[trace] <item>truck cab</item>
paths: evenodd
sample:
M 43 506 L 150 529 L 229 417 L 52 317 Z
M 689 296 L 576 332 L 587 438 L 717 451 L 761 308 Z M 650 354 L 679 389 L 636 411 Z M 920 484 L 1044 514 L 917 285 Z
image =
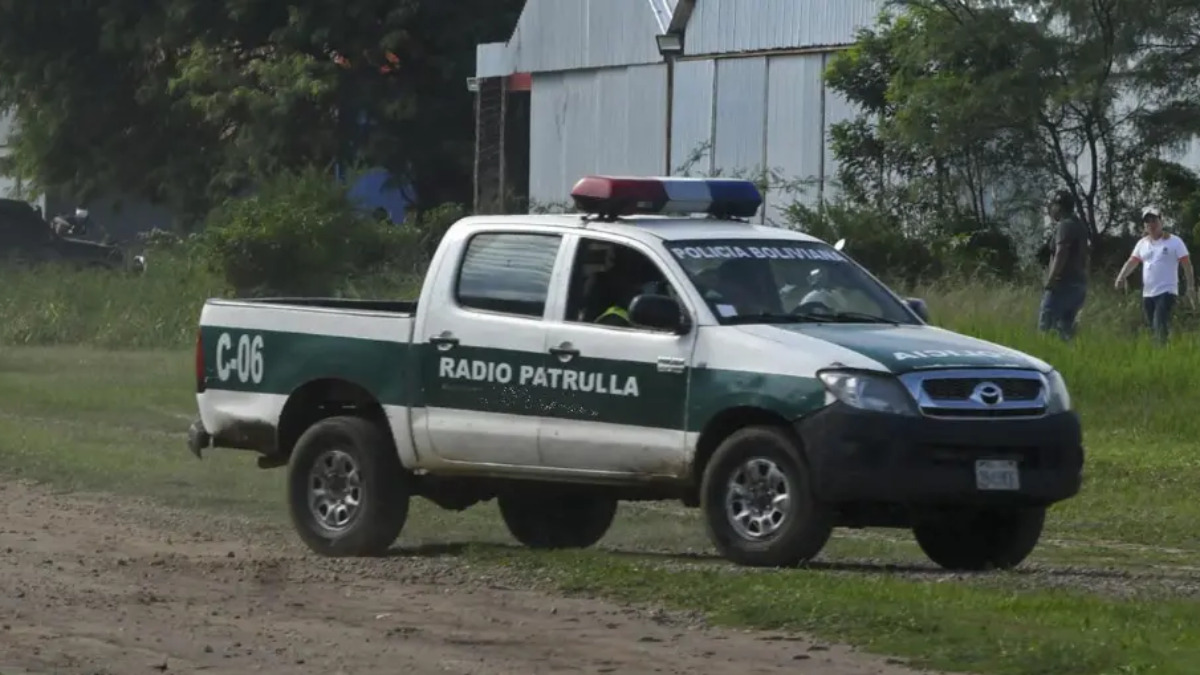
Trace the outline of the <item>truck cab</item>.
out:
M 700 509 L 711 540 L 722 555 L 743 565 L 795 565 L 817 556 L 836 526 L 910 527 L 930 559 L 954 570 L 1018 565 L 1036 546 L 1047 507 L 1079 491 L 1083 458 L 1080 426 L 1062 377 L 1049 365 L 1027 354 L 929 325 L 921 303 L 900 297 L 840 249 L 803 233 L 748 223 L 763 201 L 752 183 L 734 180 L 591 176 L 579 181 L 572 193 L 579 214 L 465 217 L 449 229 L 435 254 L 417 303 L 286 298 L 261 301 L 210 300 L 203 310 L 197 350 L 198 419 L 190 434 L 192 448 L 233 447 L 258 451 L 263 466 L 289 466 L 289 498 L 298 532 L 313 549 L 326 554 L 376 553 L 390 545 L 404 524 L 409 497 L 422 496 L 451 509 L 495 498 L 513 536 L 528 545 L 549 548 L 593 545 L 613 523 L 619 501 L 674 499 Z

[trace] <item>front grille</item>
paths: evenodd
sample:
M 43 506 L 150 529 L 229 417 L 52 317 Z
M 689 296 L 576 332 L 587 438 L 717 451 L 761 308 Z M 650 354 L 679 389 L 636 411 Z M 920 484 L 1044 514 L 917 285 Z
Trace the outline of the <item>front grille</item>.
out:
M 917 402 L 921 413 L 925 416 L 959 420 L 989 420 L 1034 418 L 1044 416 L 1047 411 L 1047 393 L 1043 376 L 1034 370 L 958 368 L 954 369 L 914 371 L 901 376 L 901 380 Z M 995 396 L 997 388 L 1001 396 Z
M 932 399 L 946 401 L 967 401 L 980 384 L 987 382 L 993 383 L 1001 389 L 1005 401 L 1035 401 L 1041 393 L 1042 385 L 1041 380 L 1025 378 L 998 378 L 994 379 L 976 378 L 939 378 L 925 380 L 922 384 L 923 391 Z

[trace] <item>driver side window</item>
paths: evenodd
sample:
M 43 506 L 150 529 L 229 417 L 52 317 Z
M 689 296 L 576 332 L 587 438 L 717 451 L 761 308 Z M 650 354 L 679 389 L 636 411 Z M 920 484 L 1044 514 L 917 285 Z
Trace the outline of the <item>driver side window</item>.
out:
M 657 264 L 641 252 L 621 244 L 604 240 L 581 237 L 575 256 L 567 301 L 565 320 L 569 322 L 590 323 L 618 328 L 648 328 L 634 325 L 629 320 L 628 312 L 634 298 L 643 294 L 678 296 Z

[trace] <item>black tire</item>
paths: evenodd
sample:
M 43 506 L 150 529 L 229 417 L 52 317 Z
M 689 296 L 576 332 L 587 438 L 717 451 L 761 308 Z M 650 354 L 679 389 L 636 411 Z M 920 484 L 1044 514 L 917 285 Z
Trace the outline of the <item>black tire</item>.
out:
M 384 554 L 395 541 L 406 522 L 411 494 L 411 479 L 400 463 L 394 443 L 381 426 L 364 418 L 349 416 L 325 418 L 308 428 L 296 443 L 288 468 L 289 511 L 296 531 L 307 546 L 318 554 L 332 557 L 375 556 Z M 358 504 L 351 515 L 330 527 L 320 521 L 321 506 L 329 502 L 317 500 L 317 506 L 310 506 L 310 488 L 331 479 L 316 474 L 314 470 L 318 463 L 328 463 L 339 467 L 354 466 L 358 475 L 356 495 Z M 339 483 L 329 482 L 336 493 L 343 486 Z M 339 508 L 322 511 L 344 513 L 345 509 Z M 349 460 L 349 464 L 335 452 L 343 453 Z
M 912 529 L 918 544 L 928 558 L 941 567 L 952 571 L 982 571 L 996 569 L 1011 569 L 1024 561 L 1037 545 L 1044 526 L 1046 508 L 982 509 L 964 509 L 959 512 L 921 518 Z
M 701 487 L 701 505 L 709 538 L 722 556 L 740 565 L 759 567 L 791 567 L 807 562 L 818 555 L 830 538 L 834 521 L 832 509 L 814 499 L 811 474 L 797 440 L 783 428 L 756 426 L 742 429 L 727 437 L 715 451 L 704 472 Z M 739 528 L 727 511 L 727 497 L 731 496 L 731 482 L 754 460 L 767 460 L 781 473 L 791 494 L 790 509 L 776 521 L 778 529 L 768 532 L 761 527 L 756 531 L 750 526 Z
M 516 495 L 509 494 L 498 497 L 500 512 L 508 530 L 523 545 L 535 549 L 554 549 L 585 548 L 592 546 L 604 537 L 614 521 L 618 503 L 616 499 L 585 495 L 554 494 L 550 495 Z

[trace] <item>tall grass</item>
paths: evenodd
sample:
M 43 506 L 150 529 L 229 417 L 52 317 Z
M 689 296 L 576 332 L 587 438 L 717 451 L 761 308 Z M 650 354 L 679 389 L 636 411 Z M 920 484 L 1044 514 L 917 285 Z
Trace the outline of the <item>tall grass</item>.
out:
M 139 275 L 99 270 L 79 270 L 55 266 L 26 269 L 0 266 L 0 345 L 84 345 L 112 349 L 181 348 L 193 344 L 200 310 L 207 298 L 235 296 L 226 283 L 202 264 L 179 253 L 161 251 L 154 255 L 146 273 Z M 412 272 L 399 272 L 345 280 L 335 295 L 343 297 L 415 297 L 420 280 Z
M 43 345 L 80 344 L 116 348 L 150 348 L 179 346 L 194 340 L 198 311 L 207 297 L 225 295 L 226 291 L 220 281 L 201 266 L 181 256 L 168 255 L 156 260 L 143 275 L 124 274 L 103 270 L 77 270 L 66 267 L 48 266 L 31 269 L 0 267 L 0 345 Z

